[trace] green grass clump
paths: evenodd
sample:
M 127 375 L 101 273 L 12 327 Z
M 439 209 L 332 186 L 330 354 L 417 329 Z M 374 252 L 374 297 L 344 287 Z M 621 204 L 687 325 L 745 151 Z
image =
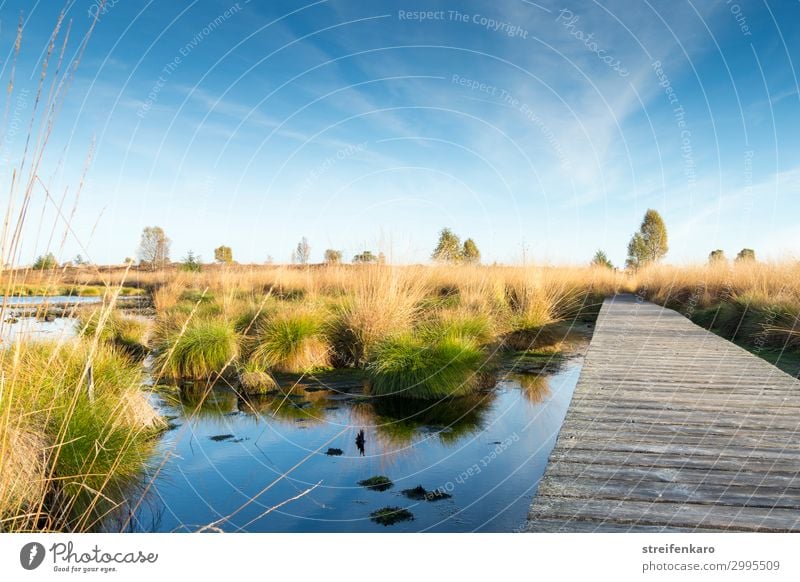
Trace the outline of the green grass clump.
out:
M 207 291 L 195 289 L 187 289 L 181 293 L 179 300 L 194 304 L 208 304 L 216 302 L 213 294 Z
M 184 331 L 166 335 L 159 346 L 155 369 L 174 378 L 197 379 L 206 379 L 215 374 L 222 374 L 228 365 L 234 361 L 239 353 L 238 336 L 232 327 L 225 320 L 209 319 L 190 320 Z
M 423 324 L 418 331 L 419 335 L 429 341 L 440 341 L 446 339 L 457 341 L 471 341 L 481 345 L 489 343 L 494 339 L 494 335 L 492 323 L 486 315 L 455 311 L 443 311 L 436 314 L 432 320 Z
M 372 395 L 395 396 L 414 399 L 436 399 L 471 394 L 478 386 L 478 372 L 485 359 L 483 351 L 471 340 L 447 337 L 433 343 L 424 337 L 408 334 L 386 340 L 380 344 L 367 368 L 370 376 Z
M 102 309 L 81 312 L 78 316 L 77 329 L 79 335 L 89 338 L 97 337 L 102 341 L 108 342 L 119 347 L 129 354 L 135 357 L 144 357 L 148 351 L 145 339 L 148 332 L 148 321 L 123 315 L 117 311 L 110 311 Z
M 111 345 L 83 340 L 62 343 L 36 342 L 21 343 L 0 353 L 0 372 L 9 384 L 8 397 L 0 400 L 0 416 L 4 423 L 4 431 L 39 435 L 39 444 L 27 454 L 32 465 L 42 455 L 41 472 L 35 479 L 46 493 L 42 499 L 28 499 L 17 507 L 4 506 L 0 494 L 0 516 L 42 510 L 49 527 L 70 530 L 82 530 L 95 528 L 98 519 L 114 505 L 123 502 L 131 482 L 138 477 L 151 450 L 151 436 L 164 424 L 140 390 L 144 379 L 141 367 Z M 0 481 L 13 476 L 4 471 Z M 93 382 L 89 390 L 90 369 Z
M 241 363 L 237 367 L 238 378 L 241 390 L 244 394 L 265 394 L 278 389 L 279 386 L 274 377 L 255 362 L 250 361 Z
M 267 368 L 286 373 L 307 373 L 331 368 L 330 349 L 323 332 L 324 320 L 318 313 L 308 310 L 289 310 L 271 317 L 260 324 L 254 339 L 251 354 L 251 360 Z

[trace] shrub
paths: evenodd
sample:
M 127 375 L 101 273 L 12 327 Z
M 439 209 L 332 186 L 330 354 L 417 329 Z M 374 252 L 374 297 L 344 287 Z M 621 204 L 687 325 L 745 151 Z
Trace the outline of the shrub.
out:
M 32 266 L 33 270 L 49 270 L 54 269 L 58 267 L 58 261 L 52 253 L 48 253 L 37 257 Z
M 415 399 L 438 399 L 469 394 L 478 388 L 478 371 L 485 360 L 484 354 L 473 341 L 454 337 L 445 337 L 433 344 L 424 337 L 407 334 L 386 340 L 379 345 L 372 360 L 367 368 L 370 375 L 372 394 L 383 396 L 396 396 Z

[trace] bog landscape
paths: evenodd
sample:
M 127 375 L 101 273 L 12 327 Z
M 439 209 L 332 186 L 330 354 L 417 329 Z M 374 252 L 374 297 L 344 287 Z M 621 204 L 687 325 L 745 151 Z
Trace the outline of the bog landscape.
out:
M 120 210 L 114 224 L 136 223 L 135 236 L 127 232 L 91 239 L 116 199 L 110 193 L 87 227 L 81 196 L 92 180 L 94 145 L 86 141 L 87 160 L 71 190 L 54 189 L 63 169 L 62 146 L 50 142 L 84 70 L 100 65 L 89 47 L 118 6 L 101 2 L 78 36 L 67 12 L 51 14 L 49 32 L 29 32 L 24 15 L 12 39 L 4 25 L 5 138 L 16 153 L 4 156 L 0 339 L 0 532 L 775 531 L 800 530 L 800 445 L 797 441 L 800 397 L 800 265 L 787 249 L 762 249 L 742 235 L 733 249 L 695 248 L 693 261 L 670 261 L 670 250 L 690 229 L 672 228 L 668 214 L 651 198 L 625 227 L 627 248 L 583 232 L 577 220 L 569 237 L 580 239 L 584 256 L 556 262 L 529 252 L 523 240 L 519 258 L 502 260 L 517 249 L 487 252 L 482 238 L 456 220 L 456 204 L 438 213 L 415 210 L 410 224 L 434 214 L 437 227 L 413 233 L 414 244 L 425 249 L 413 260 L 401 260 L 390 242 L 336 244 L 315 229 L 316 221 L 346 223 L 327 206 L 305 207 L 307 226 L 260 248 L 258 261 L 220 214 L 218 228 L 193 227 L 195 215 L 161 208 L 159 195 L 143 195 L 133 204 L 155 209 L 143 223 L 129 208 Z M 297 193 L 325 189 L 337 167 L 376 149 L 376 143 L 346 149 L 305 171 Z M 157 110 L 178 73 L 169 68 L 148 96 L 136 102 L 141 119 Z M 288 194 L 273 205 L 257 232 L 277 230 L 299 203 Z M 255 216 L 261 208 L 236 199 L 234 184 L 224 184 L 230 215 Z M 526 225 L 528 241 L 546 237 L 544 203 Z M 195 39 L 203 42 L 249 7 L 238 4 Z M 562 12 L 556 21 L 572 36 L 584 22 Z M 112 243 L 128 250 L 115 259 L 92 260 Z M 531 132 L 550 132 L 532 110 L 525 110 Z M 212 260 L 188 249 L 197 243 L 214 252 Z M 143 191 L 156 174 L 136 171 Z M 494 34 L 505 28 L 467 19 Z M 526 40 L 516 27 L 504 42 Z M 257 122 L 247 113 L 237 113 L 243 126 Z M 38 68 L 21 70 L 28 52 Z M 278 131 L 264 120 L 258 131 Z

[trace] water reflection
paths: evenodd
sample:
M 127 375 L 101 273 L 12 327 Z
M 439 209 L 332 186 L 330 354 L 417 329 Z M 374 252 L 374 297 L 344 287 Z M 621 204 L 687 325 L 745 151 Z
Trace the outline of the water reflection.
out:
M 382 440 L 384 445 L 397 448 L 406 447 L 423 439 L 435 438 L 443 444 L 451 444 L 468 435 L 480 432 L 484 424 L 486 414 L 494 398 L 493 393 L 482 393 L 474 395 L 431 402 L 398 398 L 376 398 L 354 404 L 352 411 L 352 416 L 356 425 L 373 428 L 378 438 Z
M 408 509 L 415 519 L 391 525 L 392 531 L 509 531 L 523 523 L 534 488 L 546 465 L 580 370 L 580 360 L 569 360 L 562 370 L 544 374 L 512 374 L 502 376 L 496 388 L 467 397 L 431 402 L 366 396 L 354 379 L 324 378 L 285 381 L 281 388 L 263 396 L 243 396 L 230 386 L 188 385 L 155 391 L 163 412 L 174 424 L 192 429 L 165 432 L 155 464 L 161 467 L 150 488 L 150 503 L 143 504 L 136 523 L 155 523 L 155 531 L 194 530 L 225 515 L 236 514 L 223 528 L 227 531 L 383 531 L 385 527 L 370 520 L 370 515 L 391 506 Z M 402 492 L 435 490 L 447 484 L 455 485 L 437 503 L 415 500 Z M 491 470 L 474 471 L 467 480 L 462 476 L 494 450 L 501 441 L 513 443 L 491 458 Z M 380 491 L 358 485 L 379 475 L 397 485 Z M 261 518 L 264 508 L 278 505 L 321 482 L 312 492 Z

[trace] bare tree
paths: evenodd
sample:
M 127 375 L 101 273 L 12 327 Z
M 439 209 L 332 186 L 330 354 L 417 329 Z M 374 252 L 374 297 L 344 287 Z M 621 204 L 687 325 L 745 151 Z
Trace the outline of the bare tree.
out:
M 171 242 L 161 227 L 155 226 L 151 227 L 145 227 L 142 232 L 138 253 L 139 258 L 142 265 L 154 270 L 162 267 L 169 262 L 169 254 Z
M 295 250 L 293 254 L 293 262 L 304 265 L 308 263 L 310 256 L 310 246 L 306 237 L 302 237 Z

